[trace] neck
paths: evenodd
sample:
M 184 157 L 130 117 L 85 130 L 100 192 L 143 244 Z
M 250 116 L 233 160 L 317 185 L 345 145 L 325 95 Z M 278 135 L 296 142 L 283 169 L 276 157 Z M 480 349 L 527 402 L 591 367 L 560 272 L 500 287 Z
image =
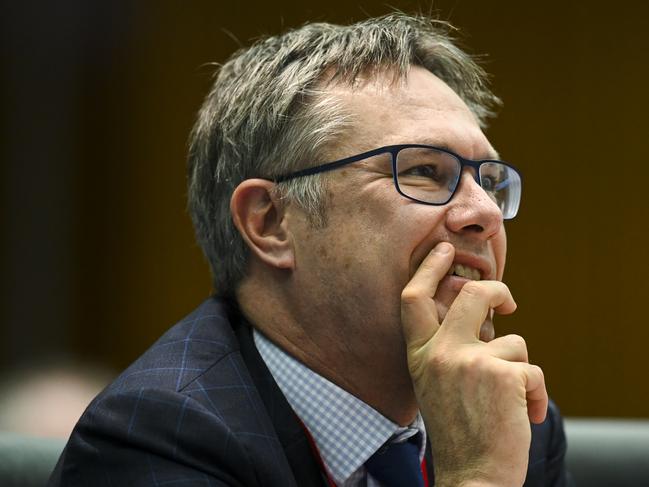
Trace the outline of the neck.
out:
M 258 287 L 244 282 L 237 293 L 237 299 L 242 312 L 251 323 L 278 346 L 314 371 L 360 399 L 400 426 L 408 425 L 415 419 L 418 409 L 407 366 L 404 346 L 396 346 L 394 337 L 384 340 L 383 346 L 375 340 L 368 340 L 366 336 L 341 333 L 346 329 L 341 321 L 332 319 L 326 312 L 312 309 L 304 313 L 289 300 L 283 300 L 264 292 L 269 286 Z M 396 339 L 404 342 L 399 335 Z

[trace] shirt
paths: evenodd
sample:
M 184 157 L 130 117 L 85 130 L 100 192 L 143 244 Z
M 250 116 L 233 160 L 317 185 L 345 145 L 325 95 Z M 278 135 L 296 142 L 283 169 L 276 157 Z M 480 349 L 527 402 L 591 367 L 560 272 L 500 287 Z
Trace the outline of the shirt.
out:
M 378 486 L 377 482 L 367 473 L 364 464 L 386 441 L 402 442 L 420 432 L 420 462 L 424 458 L 426 433 L 422 417 L 419 413 L 414 422 L 406 427 L 402 427 L 387 418 L 364 402 L 315 372 L 277 346 L 255 329 L 253 335 L 255 344 L 261 356 L 290 405 L 310 433 L 330 476 L 339 487 L 355 487 L 363 485 L 366 479 L 368 487 Z

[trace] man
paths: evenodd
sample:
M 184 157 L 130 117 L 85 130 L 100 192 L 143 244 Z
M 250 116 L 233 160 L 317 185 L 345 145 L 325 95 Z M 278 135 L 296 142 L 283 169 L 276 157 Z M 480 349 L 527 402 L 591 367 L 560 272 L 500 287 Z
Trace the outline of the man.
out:
M 494 338 L 493 313 L 512 313 L 517 305 L 502 280 L 507 244 L 502 220 L 515 217 L 520 198 L 520 178 L 515 168 L 501 161 L 480 128 L 498 100 L 486 89 L 484 72 L 448 38 L 446 24 L 397 14 L 345 27 L 314 23 L 239 51 L 222 68 L 202 108 L 192 136 L 189 169 L 189 205 L 199 241 L 211 265 L 217 294 L 166 334 L 92 403 L 78 424 L 53 475 L 50 485 L 371 485 L 504 486 L 563 485 L 565 441 L 559 415 L 548 403 L 541 369 L 528 363 L 525 342 L 518 336 Z

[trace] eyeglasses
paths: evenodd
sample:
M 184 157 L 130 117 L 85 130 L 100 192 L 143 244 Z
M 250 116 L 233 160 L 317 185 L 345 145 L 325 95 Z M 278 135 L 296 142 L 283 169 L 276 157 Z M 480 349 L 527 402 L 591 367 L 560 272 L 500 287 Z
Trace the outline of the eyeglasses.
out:
M 514 166 L 499 160 L 472 160 L 466 159 L 446 149 L 421 144 L 403 144 L 386 146 L 332 162 L 301 170 L 282 176 L 274 178 L 274 182 L 282 182 L 300 177 L 326 172 L 375 156 L 386 153 L 391 154 L 393 180 L 396 189 L 402 196 L 419 203 L 430 205 L 445 205 L 450 201 L 458 188 L 463 169 L 468 166 L 473 169 L 473 176 L 476 182 L 498 206 L 506 220 L 513 219 L 516 215 L 520 204 L 522 185 L 521 175 Z

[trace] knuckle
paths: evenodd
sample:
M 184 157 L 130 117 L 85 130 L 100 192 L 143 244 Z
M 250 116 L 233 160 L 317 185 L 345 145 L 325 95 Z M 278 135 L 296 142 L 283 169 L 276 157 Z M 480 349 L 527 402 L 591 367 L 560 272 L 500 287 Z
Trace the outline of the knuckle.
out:
M 508 285 L 501 281 L 493 281 L 494 286 L 495 286 L 499 288 L 499 290 L 509 293 L 510 291 Z
M 536 374 L 540 379 L 544 379 L 544 373 L 541 367 L 537 365 L 530 365 L 530 367 L 531 373 Z
M 503 298 L 510 297 L 511 299 L 511 293 L 507 285 L 504 283 L 500 281 L 496 281 L 491 284 L 493 286 L 492 289 L 492 293 L 495 295 L 499 295 L 503 297 Z
M 418 300 L 419 298 L 419 292 L 413 287 L 407 287 L 402 291 L 401 292 L 401 302 L 406 304 L 414 302 Z
M 451 360 L 446 354 L 442 353 L 437 353 L 429 356 L 427 362 L 428 367 L 432 370 L 437 371 L 445 371 L 450 365 Z
M 463 374 L 468 375 L 482 375 L 490 370 L 490 364 L 489 357 L 482 354 L 470 354 L 462 358 L 460 365 L 460 369 Z
M 425 358 L 425 366 L 431 370 L 441 373 L 445 373 L 452 369 L 457 369 L 459 363 L 461 365 L 462 357 L 455 348 L 440 344 L 437 347 L 430 349 Z
M 486 290 L 480 282 L 476 281 L 468 281 L 462 288 L 462 292 L 470 296 L 475 297 L 480 297 L 486 295 Z
M 421 358 L 421 360 L 409 362 L 409 372 L 412 378 L 416 380 L 421 377 L 427 377 L 439 380 L 444 377 L 447 377 L 449 372 L 453 369 L 453 363 L 451 358 L 444 354 L 434 353 Z
M 522 377 L 522 373 L 518 370 L 514 368 L 509 367 L 501 371 L 499 375 L 498 380 L 499 384 L 506 389 L 509 390 L 519 387 L 523 382 Z
M 415 286 L 405 287 L 401 294 L 401 300 L 402 304 L 408 305 L 409 304 L 413 304 L 418 302 L 425 297 L 425 292 L 420 288 Z
M 527 349 L 526 341 L 525 340 L 522 336 L 515 334 L 511 334 L 506 336 L 506 338 L 510 345 L 511 345 L 517 348 L 523 349 Z

